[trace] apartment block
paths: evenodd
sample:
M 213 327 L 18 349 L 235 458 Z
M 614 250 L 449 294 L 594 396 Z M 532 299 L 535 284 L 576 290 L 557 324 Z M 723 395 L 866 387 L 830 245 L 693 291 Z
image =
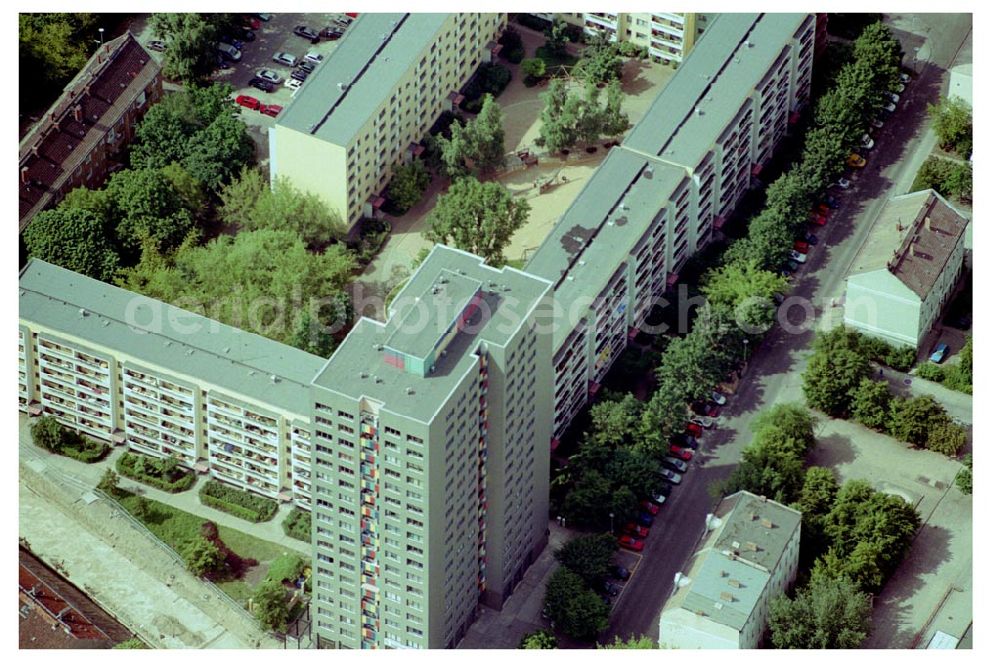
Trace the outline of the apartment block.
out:
M 759 647 L 764 635 L 770 601 L 788 589 L 796 578 L 801 541 L 801 512 L 768 499 L 742 491 L 722 500 L 713 512 L 706 516 L 706 532 L 682 570 L 675 575 L 673 591 L 661 613 L 659 623 L 659 647 L 665 649 L 753 649 Z
M 721 14 L 711 23 L 696 48 L 619 147 L 615 147 L 524 268 L 527 272 L 553 281 L 556 316 L 553 335 L 555 437 L 559 437 L 582 406 L 599 390 L 604 374 L 642 324 L 656 297 L 675 282 L 686 259 L 709 243 L 714 230 L 719 230 L 772 154 L 810 92 L 815 18 L 810 14 Z
M 64 424 L 89 436 L 152 456 L 177 458 L 185 467 L 209 473 L 212 477 L 271 498 L 289 500 L 308 510 L 311 505 L 311 430 L 307 396 L 311 379 L 326 360 L 290 347 L 52 265 L 33 258 L 21 272 L 19 290 L 19 407 L 31 415 L 51 414 Z
M 935 191 L 930 189 L 894 197 L 885 204 L 849 271 L 844 306 L 844 324 L 896 345 L 919 348 L 943 310 L 959 281 L 964 263 L 968 219 Z
M 103 44 L 88 61 L 38 123 L 21 141 L 19 147 L 19 231 L 23 231 L 35 214 L 58 203 L 70 190 L 81 186 L 93 188 L 103 183 L 114 160 L 130 142 L 136 126 L 150 106 L 162 97 L 162 81 L 159 65 L 130 32 Z
M 551 344 L 544 299 L 552 288 L 548 281 L 508 267 L 494 270 L 474 255 L 437 245 L 393 303 L 387 324 L 362 318 L 313 381 L 315 601 L 318 635 L 324 644 L 344 648 L 453 648 L 475 617 L 478 602 L 499 607 L 546 543 L 548 504 L 548 443 L 551 431 L 552 372 L 547 362 Z
M 269 133 L 271 178 L 287 177 L 296 188 L 318 195 L 351 227 L 364 216 L 372 216 L 382 203 L 379 195 L 388 184 L 394 167 L 422 152 L 419 142 L 442 112 L 456 107 L 461 100 L 461 91 L 481 63 L 490 62 L 499 49 L 496 41 L 507 23 L 505 13 L 367 13 L 356 19 L 336 48 L 299 91 Z

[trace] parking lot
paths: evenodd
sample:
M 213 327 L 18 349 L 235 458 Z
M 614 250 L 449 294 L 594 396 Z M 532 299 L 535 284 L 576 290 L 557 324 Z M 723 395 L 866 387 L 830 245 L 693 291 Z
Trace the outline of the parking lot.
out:
M 281 13 L 272 15 L 268 22 L 261 21 L 259 29 L 255 30 L 256 38 L 251 42 L 243 42 L 241 61 L 233 63 L 231 68 L 217 71 L 212 78 L 217 81 L 231 83 L 237 95 L 247 95 L 258 99 L 262 105 L 278 105 L 284 108 L 291 102 L 294 91 L 284 85 L 292 71 L 291 67 L 274 62 L 272 58 L 277 51 L 290 53 L 300 62 L 308 52 L 315 52 L 327 58 L 337 47 L 339 40 L 322 39 L 315 44 L 293 32 L 296 26 L 305 25 L 318 32 L 343 15 L 339 13 Z M 266 164 L 268 160 L 267 128 L 273 127 L 277 119 L 248 108 L 241 108 L 241 117 L 246 122 L 257 145 L 259 162 Z M 267 69 L 277 73 L 281 81 L 272 92 L 264 92 L 249 85 L 259 69 Z M 315 72 L 306 79 L 306 84 L 315 76 Z

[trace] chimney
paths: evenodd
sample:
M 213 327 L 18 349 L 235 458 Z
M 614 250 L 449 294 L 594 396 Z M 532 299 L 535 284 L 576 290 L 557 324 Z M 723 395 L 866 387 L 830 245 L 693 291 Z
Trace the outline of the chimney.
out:
M 25 166 L 21 168 L 21 180 L 22 184 L 27 184 L 31 181 L 28 175 L 29 167 Z
M 720 597 L 723 601 L 732 602 L 735 600 L 734 596 L 730 592 L 724 591 L 720 593 Z
M 734 587 L 732 588 L 740 589 L 742 588 L 742 584 L 737 580 L 732 578 L 730 578 L 727 582 L 729 586 Z
M 927 215 L 924 219 L 924 228 L 929 231 L 933 229 L 931 225 L 932 221 L 930 215 Z
M 761 521 L 761 525 L 765 528 L 770 529 L 773 527 L 773 523 L 768 519 L 764 518 Z
M 76 105 L 73 110 L 73 114 L 75 121 L 80 122 L 82 121 L 82 105 Z
M 747 542 L 744 544 L 747 551 L 756 552 L 758 551 L 758 547 L 756 543 L 752 542 Z

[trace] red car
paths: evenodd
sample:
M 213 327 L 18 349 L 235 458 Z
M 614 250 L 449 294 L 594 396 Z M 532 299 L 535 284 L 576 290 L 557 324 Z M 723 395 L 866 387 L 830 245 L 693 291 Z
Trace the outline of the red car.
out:
M 649 533 L 649 528 L 647 527 L 640 526 L 633 522 L 626 524 L 623 530 L 624 534 L 640 538 L 646 538 Z
M 260 100 L 252 96 L 246 95 L 238 95 L 235 100 L 236 104 L 253 110 L 257 110 L 260 108 L 261 104 Z
M 669 449 L 669 455 L 679 458 L 684 461 L 690 461 L 693 456 L 692 452 L 688 449 L 680 447 L 675 445 L 671 445 Z
M 621 536 L 618 540 L 618 545 L 623 548 L 634 551 L 642 551 L 644 547 L 644 541 L 627 535 L 625 536 Z
M 810 246 L 807 242 L 803 240 L 795 241 L 793 246 L 794 250 L 803 254 L 808 254 Z
M 703 430 L 701 426 L 697 424 L 688 422 L 686 426 L 686 432 L 689 433 L 695 437 L 701 437 L 703 433 Z
M 640 509 L 654 516 L 658 514 L 660 507 L 654 503 L 648 500 L 643 500 L 640 504 Z
M 255 31 L 260 29 L 261 24 L 260 20 L 256 17 L 248 16 L 244 16 L 244 21 L 247 27 Z
M 819 204 L 815 209 L 818 214 L 822 216 L 828 216 L 830 213 L 830 209 L 828 205 L 824 204 Z
M 825 226 L 827 222 L 826 216 L 820 214 L 815 212 L 811 213 L 811 221 L 815 224 L 819 226 Z
M 260 106 L 259 110 L 261 114 L 267 115 L 272 117 L 276 117 L 283 109 L 282 105 L 272 104 L 265 104 Z

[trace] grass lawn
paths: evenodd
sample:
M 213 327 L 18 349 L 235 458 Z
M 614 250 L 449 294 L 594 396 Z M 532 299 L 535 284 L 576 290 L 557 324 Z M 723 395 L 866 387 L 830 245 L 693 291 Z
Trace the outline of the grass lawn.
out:
M 139 519 L 151 532 L 176 551 L 180 550 L 182 544 L 201 535 L 201 526 L 205 519 L 160 502 L 146 498 L 150 508 L 149 515 L 144 519 Z M 289 550 L 278 544 L 257 538 L 226 526 L 218 525 L 219 537 L 231 550 L 241 557 L 255 559 L 265 566 Z M 216 583 L 224 592 L 240 603 L 252 595 L 252 587 L 242 580 L 233 580 Z M 123 493 L 117 499 L 128 512 L 133 513 L 140 497 L 130 493 Z
M 545 62 L 547 74 L 551 75 L 556 73 L 555 69 L 561 65 L 565 66 L 570 69 L 578 62 L 578 58 L 566 52 L 558 53 L 553 53 L 544 45 L 537 48 L 535 52 L 535 57 L 541 59 Z

